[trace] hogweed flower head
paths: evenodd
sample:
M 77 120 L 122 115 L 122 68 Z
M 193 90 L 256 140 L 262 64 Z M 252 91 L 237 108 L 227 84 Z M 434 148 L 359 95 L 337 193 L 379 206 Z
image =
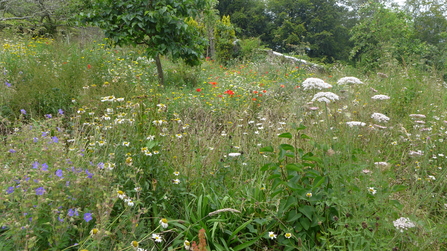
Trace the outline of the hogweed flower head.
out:
M 401 232 L 408 229 L 408 228 L 412 228 L 416 226 L 415 225 L 413 222 L 411 222 L 409 218 L 402 217 L 394 221 L 393 222 L 393 223 L 397 230 L 399 230 Z
M 316 93 L 311 101 L 313 102 L 315 101 L 329 103 L 333 101 L 339 100 L 339 96 L 334 93 L 330 92 L 318 92 L 320 93 Z
M 347 125 L 351 127 L 358 126 L 365 126 L 366 124 L 366 123 L 358 121 L 349 121 L 351 122 L 346 122 Z
M 386 95 L 375 95 L 371 97 L 372 99 L 377 100 L 386 100 L 390 99 L 390 97 Z
M 337 82 L 337 84 L 343 85 L 344 84 L 363 84 L 363 82 L 357 78 L 355 77 L 344 77 L 340 79 Z
M 377 121 L 380 122 L 387 122 L 391 119 L 385 115 L 381 113 L 374 113 L 371 115 L 371 119 L 372 118 Z
M 308 78 L 302 83 L 301 88 L 302 86 L 303 90 L 309 90 L 316 89 L 320 90 L 333 87 L 329 84 L 325 82 L 324 81 L 324 80 L 317 78 Z

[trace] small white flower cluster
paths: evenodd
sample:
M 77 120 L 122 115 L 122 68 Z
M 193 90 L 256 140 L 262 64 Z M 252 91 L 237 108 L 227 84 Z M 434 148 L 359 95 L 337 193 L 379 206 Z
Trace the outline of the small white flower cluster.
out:
M 327 83 L 323 80 L 318 78 L 307 78 L 302 84 L 301 86 L 303 90 L 309 90 L 316 89 L 320 90 L 328 88 L 332 88 L 332 85 L 331 85 Z
M 241 155 L 241 153 L 229 153 L 228 156 L 232 157 L 236 157 Z
M 371 97 L 372 99 L 377 100 L 386 100 L 390 99 L 390 97 L 386 95 L 375 95 Z
M 401 232 L 408 229 L 408 228 L 412 228 L 416 226 L 415 225 L 413 222 L 411 222 L 409 218 L 402 217 L 394 221 L 393 222 L 394 226 Z
M 346 84 L 362 84 L 364 83 L 357 78 L 355 77 L 344 77 L 340 79 L 337 82 L 337 84 L 341 84 L 339 85 Z
M 412 149 L 409 153 L 409 156 L 414 157 L 421 156 L 425 153 L 424 152 L 420 150 L 416 151 L 412 151 Z
M 380 122 L 387 122 L 391 119 L 385 115 L 381 113 L 374 113 L 371 115 L 371 119 L 372 118 L 377 121 Z
M 322 102 L 329 103 L 332 101 L 334 101 L 339 100 L 339 96 L 334 93 L 330 92 L 319 92 L 317 93 L 316 93 L 311 101 L 313 102 L 316 101 Z
M 112 96 L 101 97 L 101 102 L 123 102 L 124 100 L 124 98 L 116 98 L 116 97 L 112 95 Z
M 358 121 L 349 121 L 351 122 L 346 122 L 347 125 L 351 127 L 358 126 L 365 126 L 366 124 L 366 123 Z
M 134 202 L 129 198 L 127 196 L 123 191 L 119 190 L 117 193 L 119 199 L 125 200 L 124 201 L 126 204 L 127 202 L 127 205 L 131 207 L 134 206 Z

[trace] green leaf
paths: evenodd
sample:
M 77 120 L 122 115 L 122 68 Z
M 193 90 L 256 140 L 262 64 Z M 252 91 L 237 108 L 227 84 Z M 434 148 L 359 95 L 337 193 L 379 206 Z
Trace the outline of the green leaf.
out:
M 299 221 L 302 226 L 305 230 L 308 230 L 310 227 L 310 220 L 306 218 L 302 217 Z
M 274 151 L 273 147 L 269 146 L 265 147 L 262 147 L 260 150 L 260 152 L 273 152 Z
M 298 208 L 298 210 L 302 213 L 310 220 L 312 220 L 312 215 L 314 211 L 314 208 L 312 206 L 306 205 L 304 205 Z
M 287 138 L 291 139 L 292 138 L 292 134 L 287 132 L 288 133 L 283 133 L 279 135 L 278 136 L 278 137 L 283 138 Z
M 244 243 L 239 245 L 232 249 L 235 251 L 244 250 L 248 247 L 256 243 L 262 236 L 263 235 L 258 235 L 256 238 L 248 242 L 244 242 Z
M 281 149 L 283 149 L 287 151 L 294 151 L 295 149 L 292 145 L 286 144 L 282 144 L 278 147 Z
M 324 176 L 318 176 L 320 177 L 316 177 L 314 180 L 313 187 L 311 188 L 315 189 L 322 185 L 326 180 L 328 178 Z
M 397 208 L 398 210 L 402 210 L 403 206 L 399 201 L 395 200 L 390 200 L 389 203 L 393 206 Z
M 244 223 L 231 233 L 230 237 L 227 239 L 232 240 L 235 235 L 237 234 L 243 229 L 247 227 L 247 225 L 248 225 L 254 220 L 250 220 Z
M 407 189 L 408 187 L 404 185 L 395 185 L 391 188 L 391 192 L 399 192 Z
M 287 170 L 301 172 L 302 170 L 303 165 L 301 164 L 288 164 L 285 166 Z
M 301 134 L 300 137 L 302 139 L 311 139 L 311 137 L 305 134 Z
M 295 128 L 297 131 L 306 129 L 308 127 L 304 126 L 301 122 L 300 124 L 297 128 L 296 126 Z

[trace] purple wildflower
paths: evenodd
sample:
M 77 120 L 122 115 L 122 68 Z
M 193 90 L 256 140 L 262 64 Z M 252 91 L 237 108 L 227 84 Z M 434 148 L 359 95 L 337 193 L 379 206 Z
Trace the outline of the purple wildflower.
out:
M 87 222 L 88 222 L 93 219 L 92 217 L 92 213 L 85 213 L 83 217 L 83 219 Z
M 42 187 L 38 187 L 40 188 L 35 189 L 36 195 L 42 195 L 47 191 Z
M 61 116 L 62 115 L 64 114 L 64 111 L 61 109 L 59 109 L 58 112 Z
M 58 169 L 55 173 L 55 175 L 61 178 L 63 178 L 63 171 L 60 169 Z
M 37 169 L 38 169 L 39 165 L 39 162 L 36 161 L 32 163 L 32 168 Z
M 94 173 L 89 172 L 87 168 L 85 171 L 86 175 L 87 173 L 87 178 L 92 178 L 93 174 Z
M 43 163 L 42 166 L 41 170 L 44 171 L 48 171 L 48 167 L 49 167 L 47 163 Z
M 97 164 L 97 167 L 100 169 L 104 169 L 105 166 L 103 162 L 101 162 Z
M 52 117 L 52 115 L 50 114 L 46 114 L 45 117 L 49 119 L 53 118 Z
M 59 216 L 58 217 L 58 221 L 60 222 L 64 222 L 64 219 Z
M 79 214 L 77 210 L 78 209 L 69 209 L 68 212 L 68 216 L 71 217 L 75 216 L 79 216 Z
M 34 137 L 33 140 L 34 143 L 37 143 L 38 142 L 38 138 L 36 137 Z
M 48 132 L 42 132 L 42 135 L 40 136 L 45 137 L 48 135 Z
M 52 140 L 54 143 L 58 143 L 59 141 L 58 137 L 54 136 L 53 135 Z
M 8 189 L 6 191 L 7 194 L 10 194 L 14 192 L 14 187 L 8 187 Z
M 11 83 L 10 83 L 6 81 L 5 84 L 7 87 L 11 87 L 12 86 Z
M 10 149 L 9 152 L 12 153 L 16 153 L 16 150 L 12 149 Z
M 20 112 L 24 115 L 28 114 L 27 113 L 25 109 L 21 109 Z

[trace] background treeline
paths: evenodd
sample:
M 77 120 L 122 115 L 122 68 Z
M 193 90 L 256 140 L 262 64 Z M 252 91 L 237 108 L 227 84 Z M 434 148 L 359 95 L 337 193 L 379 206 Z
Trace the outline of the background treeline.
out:
M 443 71 L 446 67 L 447 35 L 446 0 L 407 0 L 404 6 L 399 6 L 391 1 L 340 0 L 208 0 L 206 7 L 197 21 L 202 30 L 202 35 L 208 39 L 209 45 L 204 55 L 225 61 L 237 57 L 255 47 L 264 46 L 279 52 L 295 55 L 325 63 L 343 62 L 352 64 L 369 70 L 387 67 L 391 64 L 407 65 L 411 64 Z M 0 0 L 0 29 L 7 28 L 26 33 L 31 32 L 37 35 L 55 34 L 59 31 L 67 32 L 67 27 L 79 26 L 78 14 L 88 12 L 97 1 L 87 0 Z

